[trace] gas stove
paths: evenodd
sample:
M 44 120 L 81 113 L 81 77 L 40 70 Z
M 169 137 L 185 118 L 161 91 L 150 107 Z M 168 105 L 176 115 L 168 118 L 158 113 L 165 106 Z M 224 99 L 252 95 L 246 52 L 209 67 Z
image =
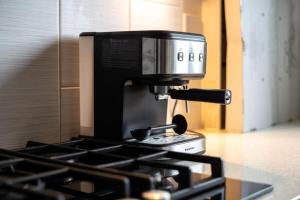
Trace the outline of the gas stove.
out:
M 190 154 L 128 145 L 96 140 L 92 138 L 77 138 L 61 144 L 46 144 L 38 142 L 29 141 L 26 148 L 14 150 L 15 151 L 0 149 L 0 199 L 9 200 L 35 200 L 39 199 L 52 200 L 65 200 L 70 199 L 75 200 L 114 199 L 174 199 L 178 200 L 187 199 L 212 199 L 217 200 L 253 199 L 273 190 L 271 185 L 262 184 L 225 178 L 223 171 L 223 163 L 220 158 L 197 154 Z

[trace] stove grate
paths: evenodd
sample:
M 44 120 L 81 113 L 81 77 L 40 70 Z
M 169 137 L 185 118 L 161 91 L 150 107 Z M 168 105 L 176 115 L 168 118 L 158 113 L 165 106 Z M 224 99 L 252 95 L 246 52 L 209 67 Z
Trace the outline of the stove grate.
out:
M 17 151 L 0 150 L 0 169 L 4 172 L 10 172 L 12 176 L 1 178 L 1 171 L 0 172 L 0 183 L 15 185 L 22 188 L 33 188 L 38 191 L 44 191 L 62 194 L 65 199 L 112 199 L 124 197 L 131 197 L 140 198 L 143 192 L 155 189 L 165 190 L 170 192 L 173 199 L 184 199 L 212 188 L 221 187 L 224 185 L 223 165 L 221 159 L 214 157 L 207 156 L 165 151 L 141 147 L 136 147 L 124 144 L 112 144 L 105 141 L 98 141 L 87 138 L 82 138 L 59 144 L 47 144 L 38 142 L 30 141 L 26 148 L 15 150 Z M 210 174 L 195 181 L 195 172 L 188 166 L 177 164 L 173 160 L 178 160 L 186 162 L 193 162 L 199 164 L 206 164 L 210 166 Z M 49 198 L 53 198 L 50 194 Z

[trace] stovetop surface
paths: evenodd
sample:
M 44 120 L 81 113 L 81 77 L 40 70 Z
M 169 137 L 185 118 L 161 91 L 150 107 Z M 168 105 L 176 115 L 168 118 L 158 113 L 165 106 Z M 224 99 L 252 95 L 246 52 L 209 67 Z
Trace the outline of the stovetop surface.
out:
M 172 199 L 228 199 L 232 200 L 239 199 L 253 199 L 272 190 L 272 185 L 262 184 L 225 178 L 223 172 L 223 164 L 221 158 L 199 155 L 173 152 L 101 141 L 85 138 L 81 138 L 60 144 L 47 144 L 30 141 L 25 148 L 12 151 L 0 149 L 0 199 L 11 200 L 40 199 L 59 200 L 70 199 L 74 200 L 134 198 L 142 199 L 144 192 L 158 190 L 169 192 Z

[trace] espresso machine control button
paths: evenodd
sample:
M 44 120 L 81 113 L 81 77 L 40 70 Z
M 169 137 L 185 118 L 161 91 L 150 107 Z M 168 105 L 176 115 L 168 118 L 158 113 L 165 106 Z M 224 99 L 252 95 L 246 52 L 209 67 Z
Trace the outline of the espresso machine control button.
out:
M 192 62 L 194 61 L 194 53 L 189 53 L 189 61 Z
M 178 61 L 183 61 L 183 56 L 184 58 L 183 52 L 178 52 L 177 57 Z
M 200 53 L 199 56 L 199 62 L 203 62 L 204 58 L 204 57 L 203 53 Z

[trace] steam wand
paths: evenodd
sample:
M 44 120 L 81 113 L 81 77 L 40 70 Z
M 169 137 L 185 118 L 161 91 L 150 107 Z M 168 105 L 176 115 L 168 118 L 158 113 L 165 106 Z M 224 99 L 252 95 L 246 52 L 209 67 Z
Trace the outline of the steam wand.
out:
M 168 124 L 154 127 L 150 127 L 142 129 L 135 129 L 131 131 L 131 135 L 136 139 L 140 141 L 142 141 L 146 139 L 154 132 L 161 131 L 159 130 L 173 129 L 175 133 L 180 134 L 182 134 L 186 132 L 187 128 L 187 122 L 184 116 L 177 114 L 179 115 L 175 115 L 172 120 L 172 124 Z

